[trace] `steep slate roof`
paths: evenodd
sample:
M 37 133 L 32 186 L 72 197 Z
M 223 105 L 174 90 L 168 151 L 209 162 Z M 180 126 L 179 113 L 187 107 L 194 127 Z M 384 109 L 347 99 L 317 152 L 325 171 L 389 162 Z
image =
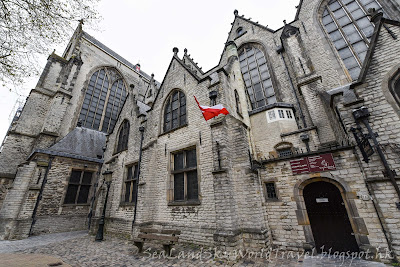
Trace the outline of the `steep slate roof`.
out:
M 103 50 L 123 63 L 131 68 L 136 71 L 135 66 L 137 66 L 131 63 L 127 60 L 105 45 L 99 41 L 95 38 L 84 31 L 82 31 L 82 35 L 89 41 Z M 151 76 L 141 70 L 138 72 L 143 76 L 149 80 L 151 80 Z M 157 86 L 159 87 L 160 85 L 160 83 L 156 81 Z
M 29 158 L 35 153 L 42 153 L 57 156 L 73 158 L 90 161 L 99 162 L 103 162 L 102 157 L 104 152 L 103 148 L 106 144 L 106 134 L 102 132 L 87 128 L 81 127 L 76 127 L 76 128 L 51 147 L 46 149 L 37 149 L 33 152 Z

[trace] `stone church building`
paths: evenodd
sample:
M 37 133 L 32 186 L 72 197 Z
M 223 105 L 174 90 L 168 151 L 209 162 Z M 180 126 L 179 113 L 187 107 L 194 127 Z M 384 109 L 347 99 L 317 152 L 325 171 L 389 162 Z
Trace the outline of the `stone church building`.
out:
M 275 248 L 295 251 L 316 250 L 389 252 L 396 261 L 400 256 L 400 189 L 400 84 L 400 4 L 394 0 L 300 0 L 294 20 L 276 31 L 244 17 L 235 9 L 232 27 L 217 66 L 206 71 L 197 65 L 187 51 L 174 48 L 169 67 L 162 81 L 158 81 L 85 32 L 79 24 L 62 56 L 51 54 L 36 86 L 30 93 L 22 112 L 14 120 L 1 147 L 0 160 L 0 239 L 18 239 L 45 233 L 90 229 L 94 232 L 102 212 L 107 188 L 103 173 L 113 173 L 106 210 L 105 232 L 130 239 L 135 238 L 142 227 L 181 230 L 180 241 L 215 247 L 248 249 Z M 231 113 L 205 121 L 194 97 L 204 106 L 222 105 Z

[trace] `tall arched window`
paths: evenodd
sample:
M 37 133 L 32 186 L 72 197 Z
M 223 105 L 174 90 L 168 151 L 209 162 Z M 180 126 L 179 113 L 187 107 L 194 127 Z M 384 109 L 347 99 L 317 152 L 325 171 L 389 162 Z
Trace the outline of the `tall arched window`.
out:
M 324 27 L 340 56 L 352 79 L 356 80 L 358 77 L 370 43 L 370 40 L 374 30 L 374 25 L 372 24 L 367 16 L 368 9 L 375 8 L 376 10 L 385 14 L 380 5 L 376 0 L 330 0 L 323 13 L 322 19 L 322 23 Z
M 390 91 L 395 99 L 398 105 L 400 106 L 400 72 L 396 72 L 398 73 L 391 79 L 389 87 L 390 89 Z
M 235 98 L 236 110 L 239 115 L 241 115 L 242 114 L 241 107 L 240 99 L 238 93 L 236 89 L 234 90 Z
M 181 126 L 186 125 L 187 120 L 186 119 L 186 101 L 185 94 L 179 90 L 175 90 L 168 98 L 165 105 L 164 116 L 164 132 L 172 130 Z
M 245 47 L 241 52 L 239 56 L 240 62 L 241 70 L 243 77 L 251 103 L 252 109 L 260 108 L 268 104 L 271 104 L 276 102 L 275 92 L 273 86 L 271 77 L 268 68 L 264 54 L 262 51 L 255 47 Z
M 114 68 L 102 68 L 92 75 L 88 85 L 80 114 L 79 119 L 84 127 L 100 130 L 108 133 L 112 131 L 116 122 L 120 110 L 125 100 L 127 93 L 125 85 L 122 78 Z
M 117 148 L 117 153 L 127 149 L 128 147 L 129 132 L 130 126 L 129 121 L 126 120 L 121 124 L 118 135 Z

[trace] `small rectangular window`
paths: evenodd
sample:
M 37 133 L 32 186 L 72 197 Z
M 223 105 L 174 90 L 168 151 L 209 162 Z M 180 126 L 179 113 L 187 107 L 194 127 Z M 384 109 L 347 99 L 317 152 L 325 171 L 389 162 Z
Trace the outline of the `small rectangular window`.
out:
M 285 118 L 284 113 L 284 111 L 282 110 L 278 110 L 279 118 Z
M 93 173 L 92 172 L 88 172 L 76 170 L 73 170 L 70 177 L 68 186 L 66 194 L 64 200 L 64 204 L 87 204 L 88 202 L 90 190 L 91 189 Z
M 268 112 L 269 119 L 270 121 L 274 121 L 276 118 L 275 111 L 273 110 Z
M 274 182 L 267 182 L 269 183 L 265 183 L 266 191 L 266 196 L 267 200 L 272 199 L 278 199 L 276 191 L 275 184 Z
M 286 114 L 288 119 L 292 119 L 293 117 L 292 116 L 292 112 L 290 110 L 286 110 Z
M 286 148 L 288 149 L 284 149 L 278 150 L 279 156 L 280 157 L 287 157 L 292 155 L 293 153 L 291 148 Z

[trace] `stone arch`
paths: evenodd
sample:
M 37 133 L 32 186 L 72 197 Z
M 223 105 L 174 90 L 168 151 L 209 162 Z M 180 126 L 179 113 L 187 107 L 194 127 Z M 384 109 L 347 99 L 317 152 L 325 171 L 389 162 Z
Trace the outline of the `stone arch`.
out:
M 384 96 L 388 102 L 392 107 L 396 114 L 400 117 L 400 101 L 398 102 L 392 92 L 394 84 L 399 78 L 400 80 L 400 63 L 398 63 L 389 71 L 387 72 L 383 78 L 381 88 Z
M 315 246 L 315 242 L 310 223 L 303 195 L 304 188 L 309 184 L 316 182 L 321 182 L 321 181 L 330 183 L 336 186 L 339 190 L 343 200 L 356 240 L 360 250 L 364 251 L 371 247 L 368 237 L 368 231 L 363 218 L 360 217 L 355 203 L 356 195 L 351 189 L 349 185 L 342 179 L 329 174 L 324 174 L 324 176 L 312 178 L 306 177 L 297 182 L 294 187 L 294 198 L 296 202 L 296 213 L 299 225 L 303 226 L 306 242 L 303 245 L 305 250 L 312 250 Z
M 86 91 L 91 77 L 95 72 L 104 68 L 110 69 L 114 69 L 120 76 L 124 84 L 127 89 L 127 96 L 129 92 L 127 81 L 125 77 L 121 71 L 115 66 L 111 65 L 99 65 L 94 67 L 93 67 L 86 73 L 85 78 L 85 79 L 81 88 L 81 93 L 77 102 L 76 108 L 74 112 L 74 118 L 71 125 L 70 131 L 72 131 L 76 126 L 79 120 L 79 116 L 83 105 L 83 99 L 84 101 Z
M 101 115 L 98 125 L 94 121 L 93 129 L 104 131 L 104 126 L 106 126 L 105 130 L 110 133 L 113 129 L 113 124 L 117 123 L 118 117 L 114 118 L 113 116 L 115 107 L 117 107 L 117 116 L 122 109 L 122 108 L 129 93 L 129 88 L 123 75 L 115 66 L 105 65 L 93 67 L 86 75 L 86 79 L 82 88 L 82 92 L 76 112 L 77 114 L 76 119 L 77 121 L 82 120 L 81 116 L 85 116 L 82 109 L 86 109 L 86 114 L 87 114 L 92 101 L 91 99 L 89 105 L 87 102 L 85 107 L 85 98 L 92 78 L 96 73 L 100 72 L 99 76 L 104 69 L 104 77 L 107 77 L 108 84 L 105 99 L 101 99 L 100 94 L 103 96 L 104 91 L 99 92 L 96 109 L 96 116 Z M 107 115 L 107 107 L 111 103 L 112 114 Z M 115 100 L 113 95 L 110 97 L 113 91 L 114 87 Z M 97 113 L 97 108 L 100 108 L 101 113 Z M 109 102 L 112 96 L 113 102 Z M 114 105 L 118 103 L 118 107 Z M 119 90 L 121 94 L 118 94 Z M 117 99 L 118 95 L 120 99 Z M 94 96 L 95 92 L 92 93 Z M 87 127 L 87 125 L 82 125 Z
M 319 29 L 320 29 L 328 44 L 343 72 L 350 82 L 357 79 L 364 64 L 364 60 L 370 45 L 370 39 L 374 30 L 374 24 L 369 22 L 368 13 L 364 4 L 359 2 L 352 2 L 359 8 L 353 9 L 354 5 L 350 10 L 348 3 L 343 3 L 342 0 L 336 0 L 339 10 L 351 14 L 338 18 L 333 14 L 337 12 L 329 9 L 328 6 L 332 0 L 322 0 L 315 6 L 314 15 L 314 21 Z M 377 7 L 386 14 L 388 9 L 385 1 L 379 0 L 372 0 L 376 2 Z M 354 9 L 367 13 L 363 16 L 355 17 Z M 352 40 L 355 38 L 353 34 L 348 33 L 351 29 L 358 33 L 359 40 Z M 332 41 L 333 35 L 336 39 Z M 351 25 L 355 25 L 352 27 L 348 27 Z M 347 27 L 347 31 L 343 29 Z M 328 29 L 330 29 L 330 33 L 328 33 Z M 342 19 L 347 18 L 347 21 Z M 346 22 L 341 23 L 342 20 Z M 324 18 L 324 12 L 326 13 Z M 341 36 L 337 38 L 336 36 Z
M 178 88 L 174 88 L 170 90 L 166 96 L 165 94 L 161 107 L 159 117 L 160 124 L 159 127 L 159 134 L 163 134 L 180 128 L 189 124 L 188 121 L 189 116 L 188 115 L 189 109 L 187 108 L 188 102 L 188 97 L 186 93 L 183 89 Z M 164 116 L 165 110 L 167 103 L 175 92 L 177 92 L 177 91 L 184 94 L 186 106 L 186 122 L 184 125 L 180 125 L 179 127 L 166 131 L 164 129 L 164 120 L 165 120 Z

